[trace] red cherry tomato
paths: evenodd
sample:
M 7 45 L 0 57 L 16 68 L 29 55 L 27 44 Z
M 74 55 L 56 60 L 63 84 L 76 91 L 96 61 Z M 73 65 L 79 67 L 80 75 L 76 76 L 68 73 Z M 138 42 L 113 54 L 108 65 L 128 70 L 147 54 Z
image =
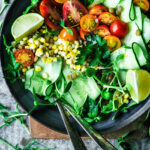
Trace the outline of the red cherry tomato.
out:
M 23 65 L 23 67 L 31 66 L 33 64 L 34 60 L 34 55 L 32 51 L 28 49 L 18 49 L 20 50 L 16 51 L 14 55 L 15 57 L 16 62 L 18 62 Z
M 80 20 L 82 16 L 88 13 L 87 9 L 77 0 L 66 0 L 68 1 L 64 2 L 63 9 L 63 18 L 69 27 L 70 26 L 76 25 L 80 23 Z
M 99 23 L 99 22 L 96 16 L 90 15 L 86 15 L 82 17 L 80 21 L 80 25 L 82 30 L 86 32 L 92 32 L 93 31 L 98 27 Z
M 121 47 L 121 42 L 119 38 L 113 35 L 109 35 L 105 37 L 104 36 L 104 40 L 108 41 L 107 42 L 107 46 L 108 46 L 110 51 L 112 52 L 117 49 Z
M 108 10 L 105 6 L 101 5 L 96 5 L 90 9 L 89 14 L 98 16 L 103 12 L 107 12 Z
M 109 12 L 102 12 L 100 16 L 99 17 L 99 21 L 104 24 L 109 25 L 115 21 L 116 19 L 117 21 L 117 17 Z
M 59 29 L 61 28 L 60 25 L 61 16 L 59 12 L 59 8 L 58 6 L 57 8 L 55 3 L 57 3 L 51 0 L 43 0 L 40 4 L 40 11 L 41 15 L 45 18 L 45 21 L 48 26 L 53 29 Z
M 89 34 L 90 33 L 83 31 L 81 28 L 80 31 L 80 37 L 84 40 L 86 40 L 85 36 Z
M 110 30 L 112 34 L 121 38 L 124 38 L 127 34 L 129 32 L 129 28 L 128 24 L 120 20 L 117 20 L 113 22 L 110 27 Z
M 95 29 L 94 33 L 99 35 L 100 37 L 104 37 L 110 35 L 110 32 L 108 26 L 104 25 L 99 25 L 101 26 L 98 26 L 96 30 Z
M 67 31 L 68 30 L 64 28 L 64 29 L 61 30 L 60 34 L 60 38 L 68 41 L 73 41 L 77 40 L 78 36 L 78 35 L 77 31 L 73 28 L 70 28 L 70 30 L 71 30 L 73 34 L 71 34 Z

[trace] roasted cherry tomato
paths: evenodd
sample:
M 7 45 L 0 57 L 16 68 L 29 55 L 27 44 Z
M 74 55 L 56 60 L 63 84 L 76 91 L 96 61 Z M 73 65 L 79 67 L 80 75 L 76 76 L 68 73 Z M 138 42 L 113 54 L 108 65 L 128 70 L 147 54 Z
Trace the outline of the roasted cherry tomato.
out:
M 93 31 L 98 27 L 99 23 L 99 22 L 96 16 L 90 15 L 86 15 L 82 17 L 80 21 L 80 25 L 82 30 L 86 32 L 92 32 Z
M 119 38 L 113 35 L 109 35 L 105 37 L 104 36 L 104 40 L 108 41 L 107 42 L 107 46 L 108 46 L 110 51 L 113 51 L 121 47 L 121 42 Z
M 90 9 L 89 14 L 98 16 L 103 12 L 107 12 L 108 10 L 105 6 L 101 5 L 96 5 Z
M 63 3 L 67 0 L 54 0 L 58 3 Z
M 150 4 L 148 0 L 133 0 L 133 3 L 141 8 L 142 10 L 147 11 L 149 10 Z
M 16 62 L 18 62 L 23 65 L 23 67 L 31 66 L 33 64 L 34 60 L 34 55 L 32 51 L 28 49 L 21 49 L 17 51 L 16 51 L 14 55 L 15 57 Z
M 110 27 L 111 34 L 112 34 L 121 38 L 124 38 L 127 34 L 129 32 L 129 28 L 128 24 L 120 20 L 117 20 L 113 22 Z
M 85 36 L 89 34 L 90 33 L 83 31 L 81 28 L 80 31 L 80 37 L 84 40 L 86 40 Z
M 40 11 L 41 15 L 45 18 L 45 21 L 48 26 L 53 29 L 57 29 L 61 28 L 60 25 L 61 16 L 59 12 L 59 7 L 58 9 L 52 0 L 43 0 L 40 4 Z
M 96 30 L 95 29 L 94 33 L 99 35 L 100 37 L 104 37 L 110 35 L 110 32 L 108 26 L 104 25 L 99 25 L 101 26 L 98 26 Z
M 87 9 L 77 0 L 68 0 L 64 3 L 63 8 L 63 18 L 69 27 L 70 26 L 71 26 L 79 24 L 80 22 L 81 17 L 88 13 Z
M 73 28 L 70 28 L 73 34 L 71 34 L 67 31 L 68 30 L 64 28 L 64 29 L 61 30 L 60 34 L 60 38 L 68 41 L 73 41 L 77 40 L 78 36 L 78 35 L 77 31 Z
M 102 12 L 100 16 L 99 17 L 99 21 L 104 24 L 109 25 L 115 21 L 116 19 L 117 21 L 117 17 L 109 12 Z

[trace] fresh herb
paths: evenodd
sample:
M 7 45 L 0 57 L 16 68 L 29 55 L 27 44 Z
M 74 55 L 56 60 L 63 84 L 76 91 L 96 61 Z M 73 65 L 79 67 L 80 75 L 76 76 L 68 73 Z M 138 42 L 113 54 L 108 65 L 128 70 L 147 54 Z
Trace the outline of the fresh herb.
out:
M 37 5 L 39 1 L 40 0 L 31 0 L 31 2 L 30 6 L 27 7 L 24 13 L 25 14 L 27 14 L 30 10 L 31 9 Z
M 86 6 L 88 6 L 94 2 L 94 0 L 79 0 Z
M 122 150 L 132 150 L 131 145 L 132 147 L 131 143 L 130 143 L 124 139 L 129 135 L 130 132 L 126 132 L 123 136 L 118 138 L 118 150 L 120 146 L 124 149 Z
M 0 11 L 0 15 L 1 15 L 7 6 L 12 5 L 5 0 L 3 0 L 2 5 L 2 7 Z
M 71 29 L 65 26 L 65 21 L 62 19 L 60 23 L 60 24 L 63 28 L 67 30 L 67 32 L 71 34 L 72 36 L 73 34 L 73 33 Z
M 94 65 L 104 66 L 108 66 L 110 63 L 110 50 L 109 52 L 108 47 L 106 41 L 107 40 L 102 40 L 102 38 L 101 37 L 97 35 L 93 35 L 93 36 L 88 35 L 87 37 L 86 35 L 86 45 L 79 47 L 78 49 L 80 52 L 81 53 L 77 55 L 77 63 L 75 64 L 80 65 L 81 65 L 86 61 L 88 61 L 90 66 L 96 66 Z
M 4 77 L 10 80 L 12 82 L 14 82 L 18 79 L 20 79 L 20 70 L 19 72 L 20 63 L 16 62 L 12 51 L 11 52 L 11 47 L 12 49 L 13 45 L 9 45 L 11 46 L 7 45 L 7 44 L 5 36 L 3 34 L 3 38 L 4 44 L 5 45 L 8 56 L 8 65 L 3 69 L 5 70 L 7 75 Z
M 59 34 L 59 30 L 56 30 L 48 31 L 47 27 L 46 29 L 46 33 L 40 33 L 34 38 L 35 40 L 41 37 L 44 37 L 46 35 L 50 36 L 54 36 Z

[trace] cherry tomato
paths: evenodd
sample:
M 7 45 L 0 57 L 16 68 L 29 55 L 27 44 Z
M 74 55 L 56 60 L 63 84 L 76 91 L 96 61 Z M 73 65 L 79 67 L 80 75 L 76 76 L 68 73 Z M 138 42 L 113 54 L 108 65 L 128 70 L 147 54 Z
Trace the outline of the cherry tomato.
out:
M 115 21 L 116 19 L 117 21 L 117 17 L 109 12 L 102 12 L 100 16 L 99 17 L 99 21 L 104 24 L 109 25 Z
M 58 3 L 63 3 L 67 0 L 54 0 Z
M 60 25 L 61 16 L 59 12 L 59 7 L 56 7 L 55 3 L 53 2 L 55 1 L 49 0 L 43 0 L 40 4 L 40 11 L 41 15 L 45 18 L 45 21 L 48 26 L 53 29 L 59 29 L 61 28 Z
M 73 34 L 71 34 L 67 31 L 68 30 L 64 28 L 64 29 L 61 30 L 60 34 L 60 38 L 66 40 L 70 41 L 74 41 L 77 40 L 78 36 L 78 34 L 76 30 L 74 28 L 70 28 Z
M 16 51 L 14 55 L 15 57 L 16 62 L 18 62 L 23 65 L 23 67 L 31 66 L 33 64 L 34 60 L 34 55 L 32 51 L 28 49 L 18 49 L 20 50 Z
M 142 10 L 147 11 L 149 10 L 150 4 L 148 0 L 133 0 L 133 3 L 141 8 Z
M 110 32 L 108 26 L 104 25 L 99 25 L 101 26 L 98 26 L 96 30 L 95 29 L 94 33 L 99 35 L 100 37 L 104 37 L 110 35 Z
M 83 31 L 88 32 L 92 32 L 93 31 L 98 27 L 99 23 L 99 22 L 96 16 L 90 15 L 86 15 L 82 17 L 80 21 L 80 25 Z
M 86 40 L 85 36 L 89 34 L 90 33 L 83 31 L 81 28 L 80 31 L 80 37 L 84 40 Z
M 96 5 L 90 9 L 89 14 L 98 16 L 103 12 L 107 12 L 108 10 L 105 6 L 101 5 Z
M 113 51 L 121 47 L 121 42 L 119 38 L 113 35 L 109 35 L 105 37 L 104 36 L 104 40 L 108 41 L 107 42 L 107 46 L 108 46 L 110 51 Z
M 63 8 L 63 18 L 67 24 L 68 26 L 72 26 L 80 23 L 80 21 L 81 17 L 88 13 L 87 9 L 77 0 L 68 0 L 64 3 Z
M 121 38 L 124 38 L 127 34 L 129 32 L 129 28 L 128 24 L 120 20 L 117 20 L 113 22 L 110 27 L 111 34 L 112 34 Z

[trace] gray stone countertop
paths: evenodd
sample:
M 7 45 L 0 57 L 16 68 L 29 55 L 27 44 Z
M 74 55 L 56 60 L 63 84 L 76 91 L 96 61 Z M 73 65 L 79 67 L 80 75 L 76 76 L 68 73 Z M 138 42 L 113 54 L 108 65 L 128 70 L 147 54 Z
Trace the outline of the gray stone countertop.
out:
M 29 135 L 18 121 L 15 121 L 15 122 L 10 125 L 12 126 L 5 127 L 1 129 L 0 130 L 0 138 L 2 138 L 6 140 L 13 145 L 20 144 L 23 138 L 27 138 L 26 139 L 30 138 L 30 135 Z M 9 90 L 10 89 L 8 89 L 2 74 L 1 65 L 0 66 L 0 103 L 8 107 L 13 111 L 15 108 L 16 102 Z M 73 150 L 70 140 L 54 140 L 52 139 L 48 140 L 40 139 L 42 140 L 37 140 L 45 146 L 51 146 L 51 147 L 55 146 L 57 148 L 54 150 Z M 150 138 L 145 138 L 147 139 L 143 139 L 135 141 L 131 141 L 136 149 L 137 150 L 150 150 Z M 84 141 L 88 148 L 88 150 L 100 150 L 96 144 L 91 140 L 84 140 Z M 11 150 L 6 145 L 0 142 L 0 150 Z M 0 17 L 0 22 L 1 22 L 9 8 L 8 6 Z M 117 148 L 117 140 L 113 139 L 115 140 L 110 140 L 112 144 L 116 146 Z M 1 9 L 2 5 L 3 0 L 0 0 L 0 7 Z M 2 123 L 2 119 L 0 117 L 0 124 Z M 13 0 L 10 0 L 10 2 L 13 2 Z M 28 123 L 28 120 L 27 121 Z

